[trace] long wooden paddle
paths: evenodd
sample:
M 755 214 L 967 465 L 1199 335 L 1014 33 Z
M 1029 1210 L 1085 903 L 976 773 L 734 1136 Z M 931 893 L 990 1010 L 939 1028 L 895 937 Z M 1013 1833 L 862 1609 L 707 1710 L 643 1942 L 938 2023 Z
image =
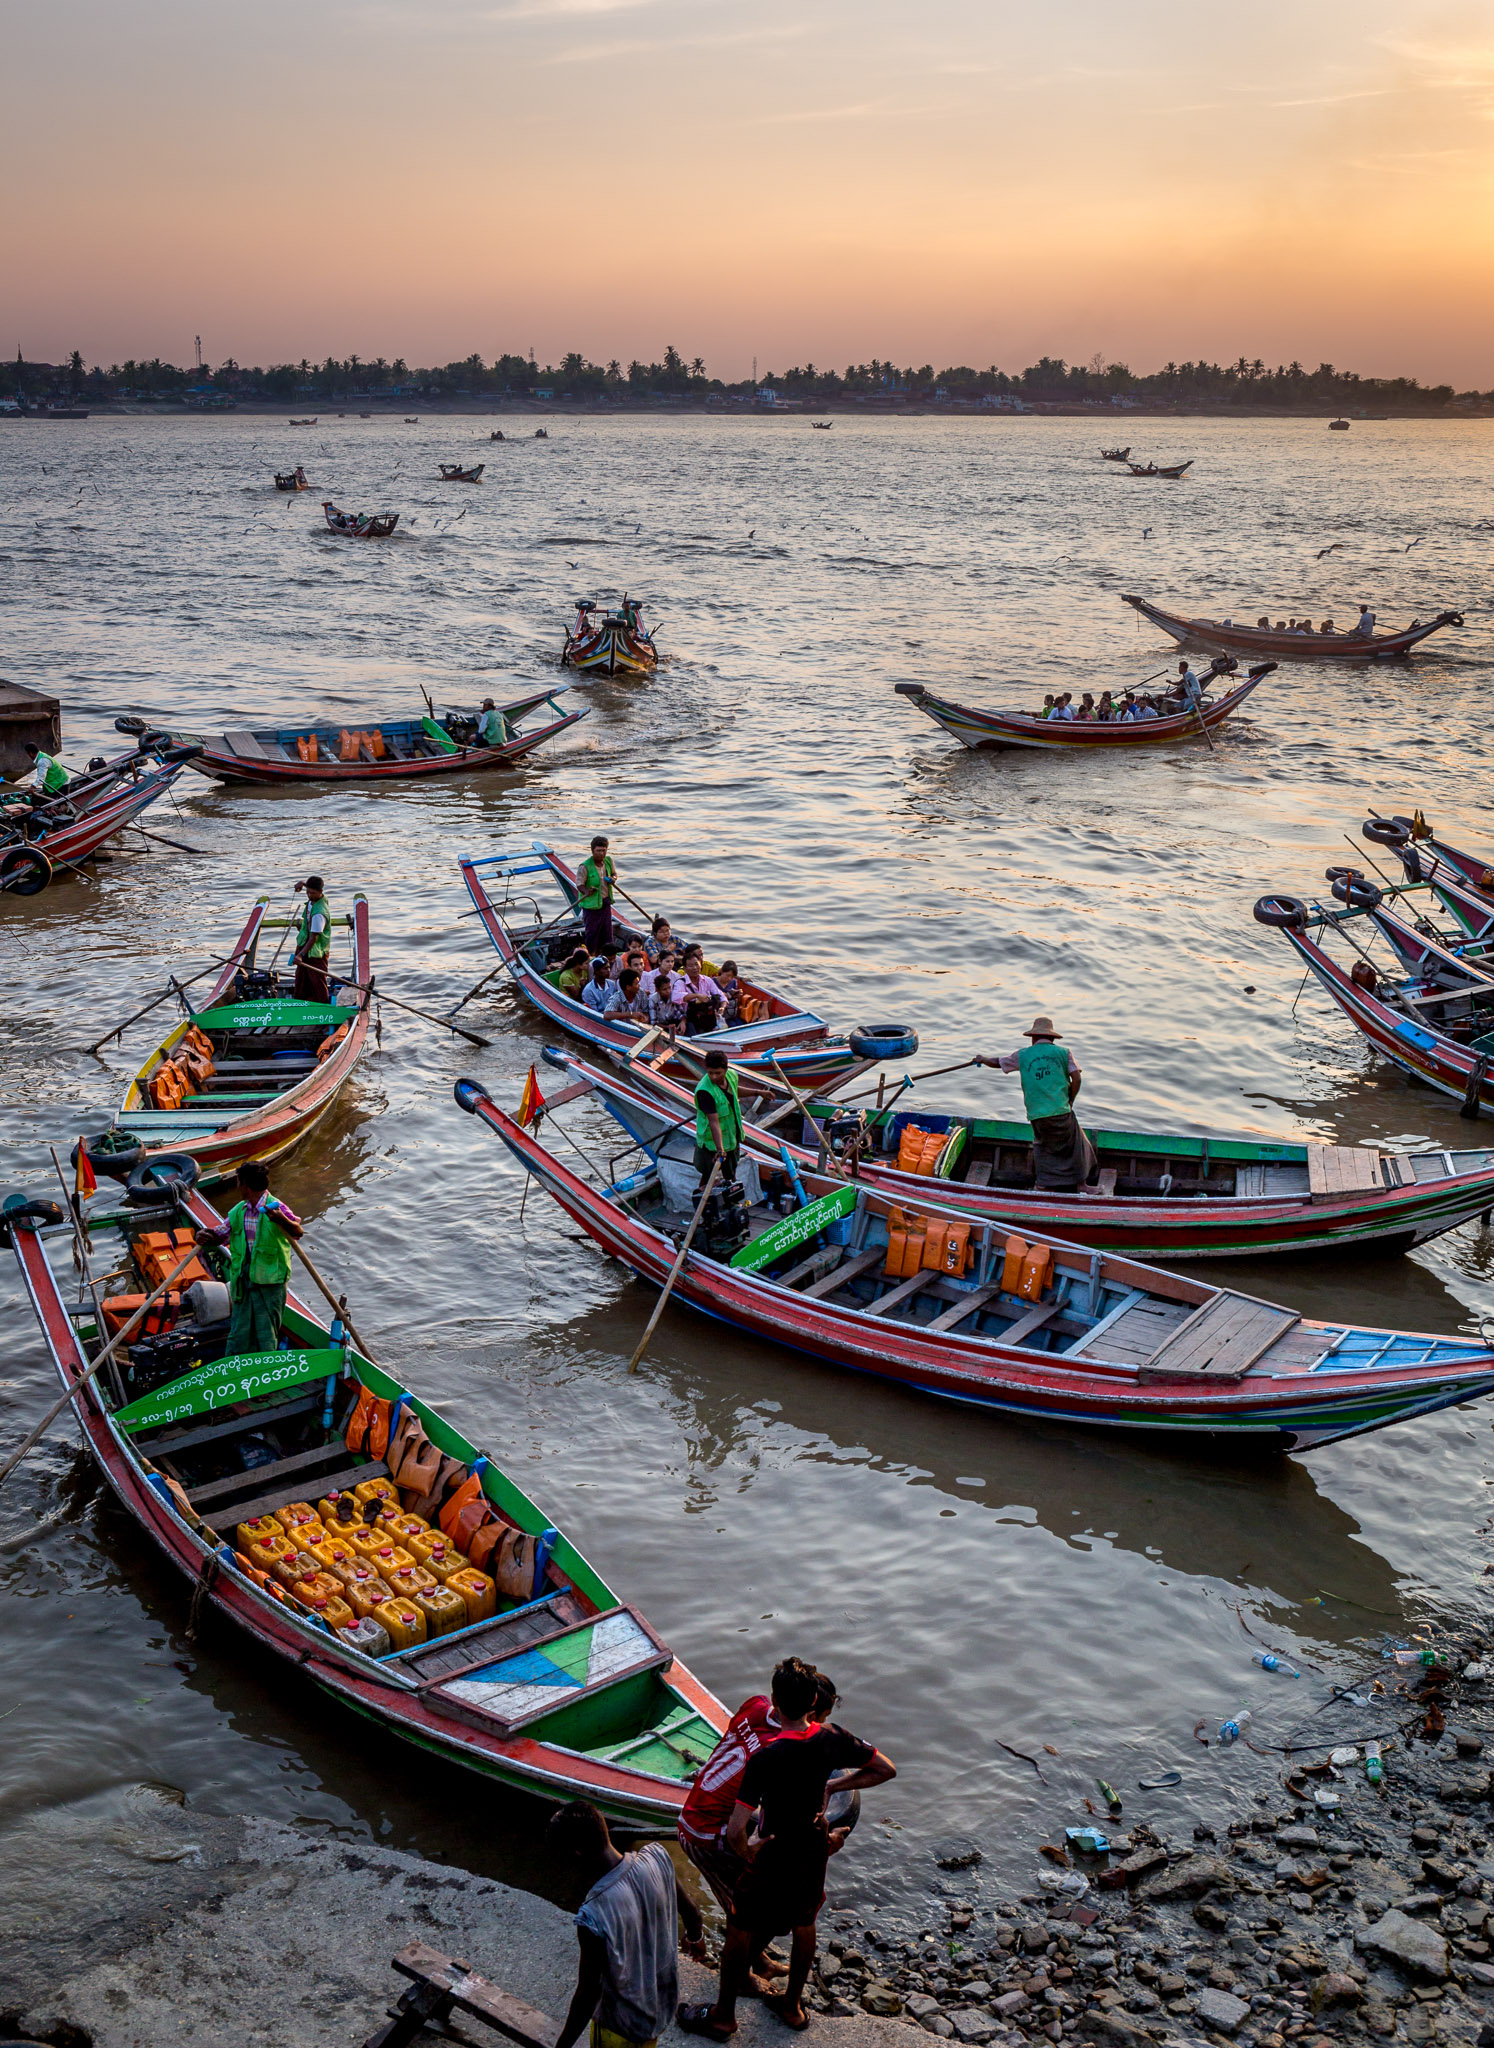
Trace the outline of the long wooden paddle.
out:
M 59 1415 L 113 1356 L 122 1343 L 135 1331 L 152 1305 L 163 1296 L 198 1255 L 195 1243 L 163 1282 L 150 1294 L 82 1374 L 71 1383 L 0 1470 L 0 1486 L 4 1483 Z
M 720 1172 L 722 1162 L 719 1153 L 713 1163 L 690 1224 L 661 1293 L 638 1345 L 629 1362 L 628 1374 L 635 1373 L 660 1319 L 682 1267 L 709 1197 Z
M 96 1055 L 103 1044 L 122 1035 L 125 1029 L 175 994 L 179 994 L 182 989 L 230 964 L 231 959 L 219 959 L 198 973 L 182 982 L 176 982 L 99 1039 L 78 1051 Z
M 348 981 L 341 984 L 364 993 L 376 993 L 380 1002 L 386 1002 L 463 1037 L 476 1046 L 486 1049 L 491 1045 L 491 1041 L 461 1026 L 388 995 L 381 985 L 376 989 L 374 982 L 363 984 Z
M 360 1353 L 371 1363 L 376 1363 L 353 1322 L 346 1304 L 346 1294 L 336 1296 L 298 1240 L 290 1238 L 291 1248 L 303 1265 L 327 1302 L 344 1323 Z
M 931 1078 L 935 1078 L 963 1070 L 980 1063 L 977 1058 L 970 1058 L 951 1066 L 906 1077 L 902 1086 L 906 1087 Z M 876 1089 L 868 1088 L 849 1096 L 836 1098 L 837 1102 L 847 1103 L 864 1099 L 876 1093 Z

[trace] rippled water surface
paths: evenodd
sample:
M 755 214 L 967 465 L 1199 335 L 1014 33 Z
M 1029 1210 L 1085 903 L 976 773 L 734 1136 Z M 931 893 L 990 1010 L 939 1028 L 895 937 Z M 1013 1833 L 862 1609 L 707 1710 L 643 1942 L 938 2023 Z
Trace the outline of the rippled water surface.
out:
M 61 696 L 70 759 L 104 748 L 121 709 L 205 731 L 313 716 L 352 720 L 517 693 L 554 672 L 570 598 L 630 589 L 656 606 L 665 661 L 652 681 L 589 686 L 589 718 L 518 773 L 375 794 L 229 793 L 192 777 L 148 822 L 207 855 L 125 849 L 97 875 L 0 908 L 0 1178 L 44 1182 L 48 1145 L 102 1124 L 149 1041 L 143 1024 L 102 1064 L 69 1050 L 223 948 L 256 893 L 321 870 L 336 908 L 368 892 L 376 966 L 394 994 L 442 1008 L 491 965 L 457 880 L 456 857 L 544 837 L 572 855 L 607 829 L 627 888 L 844 1025 L 896 1017 L 917 1025 L 925 1067 L 1013 1045 L 1037 1009 L 1053 1012 L 1085 1071 L 1086 1118 L 1140 1126 L 1466 1144 L 1455 1107 L 1377 1065 L 1249 913 L 1267 886 L 1311 894 L 1365 811 L 1422 805 L 1453 841 L 1494 845 L 1488 813 L 1488 433 L 1485 425 L 1132 422 L 1138 451 L 1197 464 L 1184 484 L 1134 482 L 1096 459 L 1109 427 L 1071 420 L 710 421 L 553 419 L 550 439 L 487 444 L 487 422 L 344 420 L 296 430 L 256 418 L 0 425 L 0 628 L 6 674 Z M 624 1370 L 652 1300 L 535 1194 L 450 1094 L 464 1072 L 510 1101 L 550 1033 L 501 989 L 472 1005 L 481 1051 L 385 1007 L 382 1044 L 280 1184 L 378 1352 L 490 1447 L 732 1705 L 790 1649 L 819 1660 L 841 1685 L 844 1718 L 900 1764 L 836 1879 L 841 1895 L 897 1902 L 928 1879 L 930 1837 L 974 1831 L 997 1866 L 1081 1813 L 1097 1772 L 1164 1822 L 1254 1788 L 1270 1759 L 1199 1749 L 1191 1728 L 1251 1701 L 1277 1731 L 1299 1710 L 1290 1684 L 1254 1673 L 1243 1622 L 1321 1670 L 1350 1671 L 1432 1600 L 1463 1601 L 1483 1561 L 1489 1417 L 1475 1407 L 1287 1462 L 1242 1465 L 951 1411 L 668 1313 L 637 1377 Z M 3 1532 L 68 1503 L 56 1532 L 0 1559 L 0 1798 L 8 1810 L 61 1807 L 142 1780 L 178 1786 L 199 1806 L 297 1816 L 533 1880 L 529 1812 L 355 1726 L 218 1628 L 189 1648 L 183 1589 L 103 1494 L 61 1426 L 0 1499 Z M 892 691 L 904 679 L 992 705 L 1140 680 L 1170 664 L 1172 647 L 1118 602 L 1126 589 L 1222 616 L 1466 613 L 1409 664 L 1351 674 L 1300 665 L 1273 676 L 1217 744 L 1116 761 L 965 753 Z M 1253 1265 L 1227 1277 L 1304 1310 L 1453 1333 L 1494 1308 L 1494 1239 L 1470 1229 L 1405 1258 Z M 50 1399 L 45 1355 L 9 1261 L 0 1270 L 2 1438 L 13 1442 Z M 324 533 L 319 497 L 277 498 L 268 473 L 297 461 L 344 506 L 404 512 L 393 542 L 356 546 Z M 929 1103 L 1016 1113 L 1013 1081 L 965 1072 L 927 1090 Z M 597 1156 L 623 1145 L 597 1109 L 578 1105 L 567 1126 Z M 486 459 L 478 488 L 436 483 L 437 459 Z M 1176 1766 L 1176 1792 L 1138 1795 L 1135 1779 Z

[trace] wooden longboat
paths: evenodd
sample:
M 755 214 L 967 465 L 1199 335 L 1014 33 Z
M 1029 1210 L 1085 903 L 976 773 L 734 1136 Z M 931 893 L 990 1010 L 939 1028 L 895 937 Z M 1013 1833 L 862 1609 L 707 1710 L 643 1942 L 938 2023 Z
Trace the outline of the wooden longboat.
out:
M 726 1711 L 503 1470 L 426 1402 L 356 1350 L 334 1345 L 324 1317 L 290 1294 L 282 1331 L 289 1348 L 253 1358 L 225 1359 L 226 1322 L 197 1333 L 184 1306 L 168 1330 L 205 1364 L 140 1396 L 105 1370 L 77 1393 L 72 1404 L 94 1457 L 120 1503 L 209 1607 L 342 1705 L 428 1753 L 516 1789 L 553 1800 L 584 1796 L 624 1823 L 672 1827 L 692 1779 L 726 1724 Z M 238 1525 L 387 1475 L 385 1465 L 343 1441 L 348 1414 L 363 1387 L 384 1400 L 404 1399 L 441 1452 L 480 1474 L 481 1491 L 499 1519 L 541 1540 L 532 1598 L 521 1604 L 500 1598 L 495 1616 L 403 1651 L 372 1656 L 354 1648 L 293 1597 L 277 1598 L 247 1568 L 237 1541 Z M 93 1304 L 70 1305 L 47 1245 L 73 1236 L 8 1220 L 6 1227 L 62 1387 L 74 1387 L 101 1345 Z M 90 1213 L 90 1235 L 107 1244 L 114 1267 L 144 1231 L 183 1231 L 219 1220 L 202 1196 L 190 1192 L 162 1209 Z M 249 1440 L 274 1451 L 273 1463 L 239 1464 Z M 138 1293 L 146 1276 L 139 1272 L 121 1285 Z
M 1380 905 L 1371 910 L 1335 909 L 1289 897 L 1260 898 L 1254 911 L 1258 921 L 1280 928 L 1309 971 L 1365 1039 L 1396 1067 L 1465 1105 L 1494 1109 L 1494 980 L 1477 961 L 1465 962 L 1449 949 L 1406 924 Z M 1354 978 L 1354 968 L 1374 964 L 1346 928 L 1358 920 L 1388 944 L 1399 973 L 1396 979 L 1379 972 L 1373 988 Z M 1354 959 L 1347 967 L 1325 949 L 1323 938 L 1338 929 L 1352 948 Z
M 1494 907 L 1494 856 L 1475 855 L 1453 846 L 1418 816 L 1414 819 L 1399 815 L 1387 819 L 1374 815 L 1361 828 L 1362 836 L 1374 843 L 1390 846 L 1398 853 L 1410 882 L 1454 880 Z
M 1212 729 L 1231 716 L 1276 666 L 1274 660 L 1253 669 L 1245 681 L 1219 698 L 1202 700 L 1200 708 L 1140 721 L 1045 720 L 1026 714 L 1001 712 L 957 704 L 914 684 L 897 684 L 893 688 L 968 748 L 976 750 L 1013 747 L 1071 752 L 1099 748 L 1171 745 L 1202 737 L 1203 729 Z
M 1130 445 L 1124 448 L 1104 449 L 1100 451 L 1102 459 L 1113 462 L 1127 462 L 1130 454 Z
M 499 707 L 506 737 L 496 746 L 478 743 L 474 718 L 417 716 L 377 722 L 358 730 L 318 722 L 197 737 L 200 750 L 192 764 L 199 773 L 223 782 L 268 784 L 383 783 L 490 771 L 511 766 L 588 715 L 588 708 L 564 711 L 557 701 L 571 687 L 562 683 Z M 552 715 L 525 730 L 522 720 L 543 707 Z
M 644 1038 L 657 1039 L 639 1022 L 608 1018 L 557 989 L 545 977 L 582 936 L 575 873 L 543 842 L 534 842 L 530 848 L 459 861 L 461 873 L 482 925 L 520 995 L 551 1022 L 600 1049 L 627 1051 Z M 779 1063 L 791 1082 L 817 1086 L 859 1070 L 863 1064 L 845 1038 L 831 1038 L 826 1022 L 765 986 L 743 978 L 741 990 L 760 1012 L 752 1021 L 691 1041 L 700 1050 L 717 1046 L 749 1071 Z M 561 893 L 559 913 L 543 910 L 528 890 L 527 877 L 541 877 Z M 641 944 L 645 934 L 614 914 L 614 929 L 622 942 Z M 504 896 L 495 903 L 487 885 L 502 881 Z M 655 1047 L 656 1056 L 666 1057 L 669 1047 Z M 526 893 L 514 897 L 515 881 Z
M 1374 1149 L 1232 1137 L 1087 1129 L 1100 1163 L 1097 1184 L 1071 1192 L 1039 1190 L 1034 1183 L 1032 1131 L 1029 1124 L 900 1106 L 865 1110 L 828 1100 L 809 1104 L 809 1118 L 783 1118 L 767 1129 L 758 1121 L 768 1105 L 748 1106 L 743 1145 L 761 1173 L 776 1170 L 784 1147 L 800 1173 L 829 1171 L 860 1180 L 906 1205 L 931 1199 L 983 1220 L 1149 1260 L 1230 1259 L 1307 1252 L 1409 1249 L 1494 1209 L 1494 1147 L 1383 1154 Z M 692 1090 L 637 1061 L 618 1060 L 623 1071 L 615 1075 L 568 1054 L 546 1055 L 586 1083 L 646 1152 L 688 1163 L 694 1151 Z M 908 1128 L 944 1140 L 927 1172 L 903 1171 L 898 1161 Z
M 1402 657 L 1438 630 L 1465 624 L 1461 613 L 1445 610 L 1427 624 L 1418 622 L 1398 633 L 1363 636 L 1350 632 L 1323 634 L 1269 630 L 1237 623 L 1172 614 L 1139 595 L 1122 595 L 1122 600 L 1180 644 L 1194 644 L 1233 652 L 1305 660 L 1367 660 Z
M 292 471 L 285 473 L 276 472 L 273 477 L 276 490 L 283 492 L 299 492 L 309 489 L 310 485 L 302 466 L 298 465 Z
M 90 779 L 82 789 L 76 785 L 14 826 L 0 831 L 0 893 L 11 892 L 3 879 L 8 862 L 15 877 L 14 893 L 28 895 L 47 885 L 57 871 L 85 860 L 109 839 L 126 828 L 178 780 L 195 748 L 172 748 L 160 759 L 150 755 L 151 766 L 141 766 L 141 755 L 125 757 L 133 766 Z M 21 854 L 40 854 L 47 864 L 47 872 L 38 871 L 34 861 L 20 859 Z
M 441 480 L 449 482 L 456 481 L 475 483 L 481 480 L 485 465 L 481 464 L 465 467 L 459 464 L 439 463 Z
M 324 501 L 322 510 L 329 530 L 338 536 L 365 539 L 391 537 L 397 527 L 401 516 L 397 511 L 377 514 L 349 513 L 338 508 L 330 501 Z
M 1192 459 L 1183 463 L 1175 465 L 1161 466 L 1151 463 L 1140 465 L 1126 461 L 1129 471 L 1132 477 L 1174 480 L 1181 479 L 1193 465 Z
M 726 1263 L 692 1247 L 686 1254 L 671 1297 L 737 1329 L 827 1363 L 1005 1415 L 1282 1451 L 1300 1451 L 1482 1397 L 1494 1389 L 1494 1352 L 1480 1343 L 1319 1321 L 1189 1277 L 1040 1235 L 1014 1240 L 1025 1251 L 1038 1247 L 1028 1293 L 1007 1286 L 1013 1241 L 1002 1227 L 923 1201 L 916 1216 L 879 1190 L 811 1173 L 801 1177 L 810 1205 L 784 1218 L 764 1202 L 749 1209 L 749 1239 Z M 691 1214 L 693 1170 L 669 1189 L 663 1170 L 652 1167 L 606 1188 L 581 1180 L 469 1080 L 455 1088 L 460 1105 L 486 1122 L 522 1168 L 606 1251 L 655 1288 L 666 1281 Z M 935 1262 L 909 1272 L 909 1222 L 921 1223 Z M 938 1248 L 952 1240 L 951 1258 L 974 1256 L 968 1268 L 940 1264 Z
M 364 1053 L 369 1025 L 369 927 L 366 897 L 355 892 L 351 915 L 331 919 L 350 934 L 351 966 L 328 1005 L 302 1001 L 282 991 L 275 970 L 257 968 L 257 947 L 265 931 L 285 931 L 299 920 L 268 917 L 269 898 L 258 898 L 203 1007 L 181 1020 L 151 1052 L 131 1082 L 111 1128 L 140 1140 L 148 1156 L 190 1154 L 204 1183 L 228 1177 L 246 1159 L 269 1162 L 301 1143 L 327 1114 Z M 211 1072 L 190 1075 L 195 1090 L 176 1105 L 156 1106 L 162 1067 L 173 1066 L 179 1075 L 195 1033 L 212 1041 Z
M 595 604 L 584 600 L 578 603 L 576 626 L 567 630 L 560 663 L 588 673 L 625 674 L 648 674 L 657 666 L 657 651 L 651 634 L 643 629 L 637 605 L 624 596 L 619 610 L 597 614 Z

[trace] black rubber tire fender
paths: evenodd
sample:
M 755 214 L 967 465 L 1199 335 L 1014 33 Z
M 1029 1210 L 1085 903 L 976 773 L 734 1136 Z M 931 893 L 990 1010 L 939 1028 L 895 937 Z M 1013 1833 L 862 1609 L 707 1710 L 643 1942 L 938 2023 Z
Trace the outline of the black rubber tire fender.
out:
M 95 1173 L 126 1182 L 134 1168 L 144 1160 L 146 1152 L 143 1142 L 127 1134 L 117 1133 L 111 1129 L 87 1137 L 73 1144 L 70 1156 L 71 1164 L 77 1168 L 81 1148 Z M 122 1136 L 128 1137 L 129 1143 L 107 1146 L 101 1141 Z
M 1337 868 L 1328 870 L 1326 878 L 1330 880 L 1332 896 L 1352 910 L 1372 910 L 1383 902 L 1384 892 L 1377 884 L 1371 881 L 1358 869 Z
M 858 1060 L 899 1059 L 912 1056 L 918 1049 L 918 1034 L 913 1027 L 899 1023 L 885 1023 L 853 1029 L 848 1035 L 849 1048 Z
M 126 1182 L 125 1201 L 132 1206 L 141 1206 L 159 1201 L 164 1193 L 180 1195 L 195 1186 L 200 1176 L 200 1164 L 193 1155 L 182 1152 L 162 1152 L 144 1157 L 131 1171 Z
M 0 890 L 26 897 L 37 895 L 48 886 L 53 874 L 52 864 L 44 852 L 34 845 L 10 847 L 0 857 Z
M 1361 835 L 1370 842 L 1398 848 L 1409 843 L 1412 836 L 1409 826 L 1397 818 L 1388 819 L 1376 817 L 1365 821 L 1361 829 Z
M 45 1224 L 57 1224 L 63 1221 L 66 1213 L 59 1203 L 45 1199 L 11 1195 L 0 1206 L 0 1243 L 8 1247 L 12 1242 L 12 1227 L 38 1228 Z
M 1303 899 L 1285 895 L 1267 895 L 1257 900 L 1253 909 L 1253 916 L 1258 923 L 1274 928 L 1297 930 L 1305 929 L 1310 915 Z

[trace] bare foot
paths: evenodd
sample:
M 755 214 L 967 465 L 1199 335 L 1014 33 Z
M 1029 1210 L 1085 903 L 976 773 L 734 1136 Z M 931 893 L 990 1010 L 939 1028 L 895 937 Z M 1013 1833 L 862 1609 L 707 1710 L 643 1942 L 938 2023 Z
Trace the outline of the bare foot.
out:
M 786 1977 L 789 1973 L 790 1966 L 788 1962 L 780 1959 L 770 1951 L 766 1951 L 754 1959 L 753 1966 L 755 1973 L 767 1977 L 779 1978 Z

